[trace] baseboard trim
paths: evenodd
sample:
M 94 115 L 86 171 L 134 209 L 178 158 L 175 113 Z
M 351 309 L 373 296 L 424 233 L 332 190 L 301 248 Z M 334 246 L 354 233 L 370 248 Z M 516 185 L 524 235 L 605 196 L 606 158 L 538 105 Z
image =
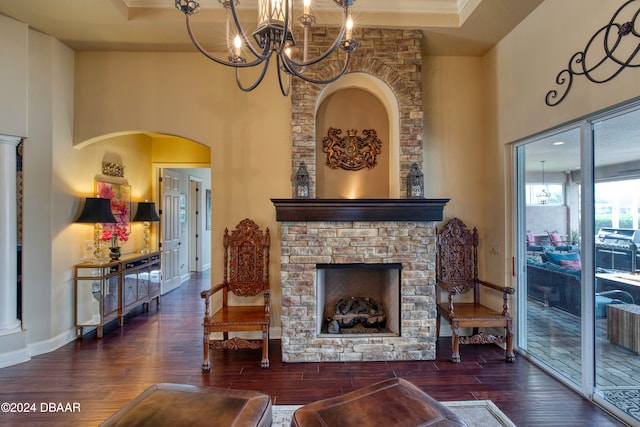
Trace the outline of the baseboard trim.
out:
M 76 339 L 75 328 L 73 328 L 54 337 L 30 344 L 26 344 L 25 347 L 4 353 L 0 353 L 0 368 L 3 368 L 21 363 L 28 362 L 34 356 L 47 353 L 54 351 L 63 346 Z
M 73 328 L 49 339 L 47 339 L 28 345 L 29 353 L 31 356 L 35 356 L 53 351 L 75 340 L 76 338 L 75 328 Z
M 11 366 L 29 361 L 31 358 L 26 347 L 22 349 L 13 351 L 5 353 L 0 354 L 0 368 Z

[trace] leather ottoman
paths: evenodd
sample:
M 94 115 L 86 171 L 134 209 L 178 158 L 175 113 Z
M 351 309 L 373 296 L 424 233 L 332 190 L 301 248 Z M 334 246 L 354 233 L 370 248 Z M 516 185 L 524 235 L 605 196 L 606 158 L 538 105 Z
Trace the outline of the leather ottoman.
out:
M 442 427 L 468 426 L 463 420 L 443 405 L 409 382 L 398 378 L 393 378 L 337 397 L 326 399 L 302 406 L 293 413 L 291 427 L 354 426 L 394 426 L 403 427 L 432 426 Z
M 270 396 L 254 391 L 236 390 L 211 387 L 200 387 L 188 385 L 163 383 L 151 386 L 104 422 L 101 426 L 186 426 L 247 427 L 251 426 L 270 427 L 272 420 L 272 410 Z

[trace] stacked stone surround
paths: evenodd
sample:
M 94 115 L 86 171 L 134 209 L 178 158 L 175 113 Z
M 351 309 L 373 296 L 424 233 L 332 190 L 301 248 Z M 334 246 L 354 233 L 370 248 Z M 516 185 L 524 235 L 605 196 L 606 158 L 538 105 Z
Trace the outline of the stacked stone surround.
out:
M 422 63 L 421 52 L 422 33 L 417 30 L 375 29 L 363 29 L 353 34 L 361 45 L 353 53 L 347 73 L 360 72 L 369 74 L 387 84 L 397 99 L 400 115 L 399 151 L 400 155 L 400 194 L 406 194 L 406 177 L 413 162 L 423 165 L 423 114 L 421 68 Z M 323 87 L 295 78 L 292 82 L 291 96 L 292 100 L 292 177 L 303 160 L 309 169 L 310 180 L 310 197 L 316 197 L 316 138 L 315 115 L 318 99 Z M 334 40 L 335 31 L 324 27 L 312 27 L 310 37 L 310 57 L 328 48 Z M 336 74 L 342 67 L 342 63 L 338 61 L 326 60 L 309 75 L 320 78 L 327 78 Z
M 281 222 L 282 336 L 282 357 L 285 362 L 416 360 L 435 360 L 436 337 L 435 274 L 435 227 L 433 222 L 320 221 Z M 399 336 L 359 336 L 317 337 L 316 264 L 400 263 L 402 267 L 400 290 L 401 315 Z M 423 164 L 423 117 L 421 67 L 421 32 L 416 30 L 362 29 L 353 34 L 360 44 L 351 59 L 347 73 L 365 73 L 378 79 L 387 85 L 396 98 L 399 111 L 399 194 L 406 194 L 406 177 L 413 163 Z M 316 197 L 316 111 L 323 87 L 293 78 L 291 91 L 292 107 L 292 177 L 304 160 L 310 176 L 310 198 Z M 311 27 L 309 56 L 313 57 L 331 45 L 336 35 L 336 29 Z M 310 70 L 317 78 L 326 79 L 341 69 L 341 63 L 331 56 Z
M 282 356 L 284 362 L 373 361 L 406 360 L 435 360 L 436 337 L 435 332 L 436 313 L 435 308 L 435 247 L 434 224 L 430 222 L 303 222 L 281 222 L 282 335 Z M 373 335 L 345 335 L 337 337 L 317 337 L 316 265 L 321 263 L 398 263 L 402 264 L 400 336 L 377 337 Z

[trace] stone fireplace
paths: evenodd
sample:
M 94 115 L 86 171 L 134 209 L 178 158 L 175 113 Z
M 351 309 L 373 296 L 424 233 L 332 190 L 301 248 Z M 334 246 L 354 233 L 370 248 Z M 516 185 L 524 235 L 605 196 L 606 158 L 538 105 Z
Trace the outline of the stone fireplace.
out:
M 309 171 L 309 199 L 272 199 L 276 209 L 276 219 L 281 225 L 282 357 L 285 362 L 427 360 L 435 358 L 435 328 L 436 318 L 435 295 L 435 221 L 441 221 L 447 199 L 402 199 L 406 192 L 406 178 L 413 163 L 423 165 L 423 116 L 421 70 L 421 32 L 410 30 L 372 29 L 363 28 L 355 34 L 361 46 L 355 52 L 346 75 L 334 84 L 324 87 L 296 79 L 292 79 L 292 177 L 304 161 Z M 388 130 L 382 155 L 388 156 L 388 187 L 378 193 L 344 191 L 339 194 L 375 194 L 367 198 L 316 198 L 318 194 L 328 194 L 316 172 L 321 168 L 324 175 L 336 173 L 327 170 L 322 154 L 321 138 L 335 118 L 325 118 L 318 113 L 335 94 L 353 87 L 362 89 L 379 99 L 386 116 L 374 119 L 387 121 L 383 129 Z M 386 330 L 379 333 L 333 334 L 323 328 L 328 310 L 323 303 L 327 298 L 327 289 L 321 280 L 331 265 L 341 269 L 364 266 L 367 271 L 392 267 L 397 271 L 387 284 L 368 293 L 366 286 L 356 290 L 364 295 L 341 295 L 379 298 L 390 308 Z M 321 51 L 334 41 L 328 30 L 314 26 L 310 37 L 316 50 Z M 370 108 L 354 102 L 352 115 L 347 111 L 339 117 L 349 116 L 348 129 L 360 127 L 356 119 L 369 120 Z M 341 65 L 327 61 L 328 65 L 316 72 L 322 78 L 333 74 Z M 342 281 L 357 282 L 362 280 L 342 277 Z M 367 175 L 360 183 L 371 181 Z
M 435 221 L 441 220 L 446 199 L 392 199 L 370 200 L 302 199 L 273 199 L 276 209 L 276 219 L 281 222 L 282 338 L 282 357 L 285 362 L 412 360 L 430 360 L 435 358 Z M 330 265 L 341 267 L 359 265 L 374 269 L 386 265 L 398 269 L 397 308 L 397 326 L 389 333 L 332 335 L 323 332 L 321 326 L 326 315 L 320 303 L 318 275 Z

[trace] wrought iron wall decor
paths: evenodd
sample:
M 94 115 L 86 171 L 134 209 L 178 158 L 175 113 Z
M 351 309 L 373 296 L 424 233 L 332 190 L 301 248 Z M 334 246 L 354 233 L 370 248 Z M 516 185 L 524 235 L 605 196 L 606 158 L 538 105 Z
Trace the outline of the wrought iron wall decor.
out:
M 333 169 L 341 168 L 346 170 L 355 171 L 366 168 L 371 170 L 377 163 L 377 155 L 380 154 L 382 143 L 374 129 L 366 129 L 362 131 L 364 138 L 357 136 L 357 130 L 353 129 L 347 130 L 347 136 L 339 137 L 343 130 L 330 127 L 328 131 L 328 135 L 322 139 L 323 150 L 327 155 L 326 164 Z
M 591 38 L 583 51 L 575 53 L 571 58 L 567 68 L 557 74 L 555 81 L 561 88 L 549 91 L 544 99 L 548 106 L 556 106 L 565 99 L 572 86 L 574 76 L 584 75 L 590 81 L 594 83 L 605 83 L 613 79 L 627 67 L 635 68 L 640 66 L 640 62 L 634 62 L 640 50 L 640 34 L 636 28 L 636 21 L 640 13 L 639 0 L 630 0 L 623 4 L 614 14 L 608 24 L 599 29 Z M 601 41 L 603 52 L 594 51 Z M 595 59 L 590 61 L 591 54 Z

